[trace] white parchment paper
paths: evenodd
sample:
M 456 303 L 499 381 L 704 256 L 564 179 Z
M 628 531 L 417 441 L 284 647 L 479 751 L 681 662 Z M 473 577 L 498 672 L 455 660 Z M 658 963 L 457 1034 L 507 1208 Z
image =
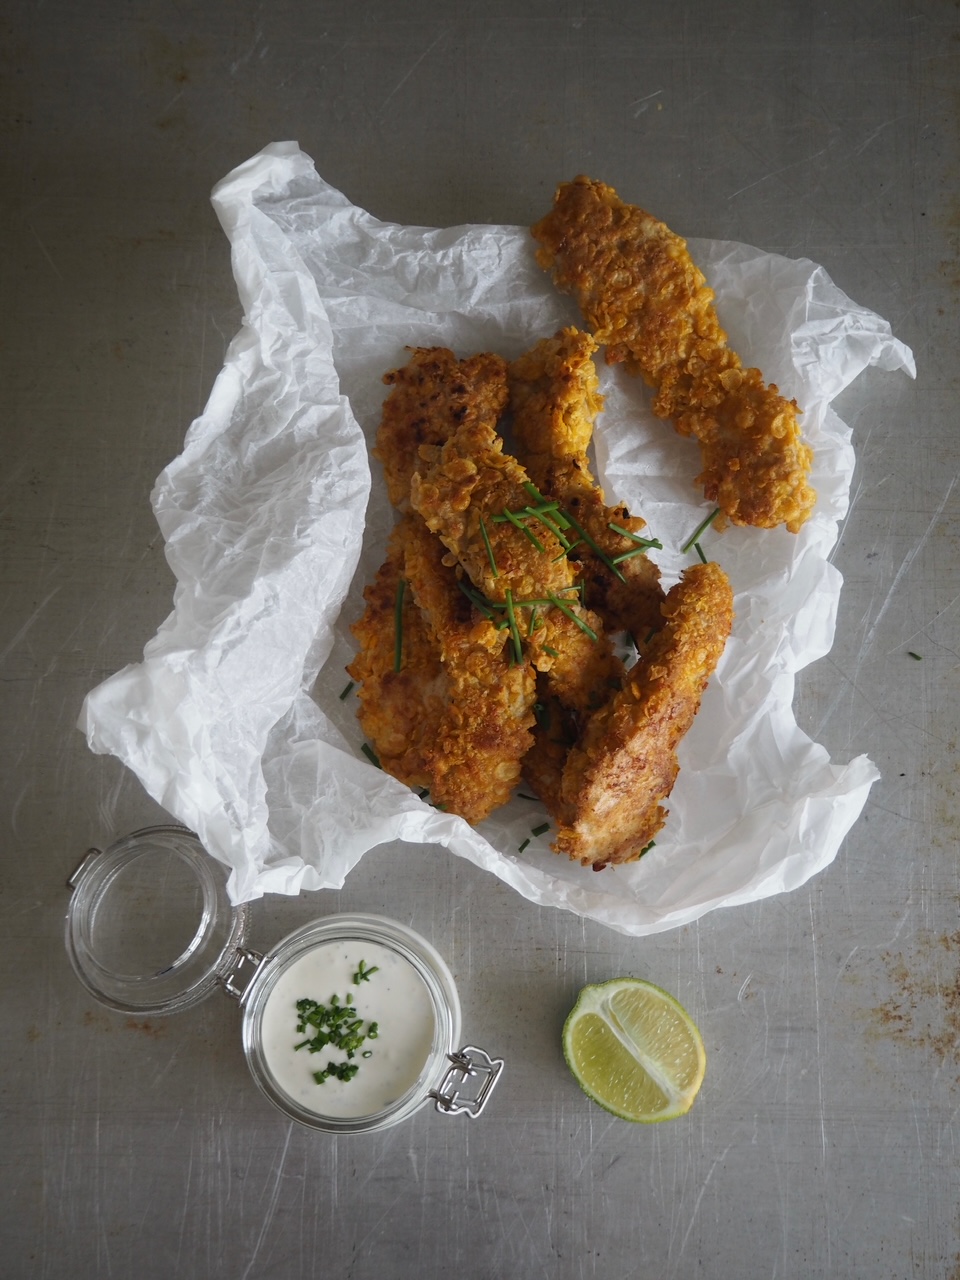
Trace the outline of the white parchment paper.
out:
M 160 474 L 152 498 L 177 583 L 172 612 L 137 663 L 124 668 L 87 695 L 79 722 L 93 751 L 115 755 L 135 772 L 150 795 L 198 835 L 209 852 L 228 867 L 232 901 L 339 885 L 367 850 L 388 841 L 436 843 L 492 872 L 533 902 L 565 908 L 635 936 L 679 926 L 712 909 L 793 889 L 829 863 L 861 810 L 878 771 L 864 755 L 840 765 L 797 727 L 791 706 L 796 672 L 831 649 L 841 577 L 828 560 L 847 506 L 854 461 L 849 430 L 829 408 L 835 396 L 869 365 L 915 374 L 912 357 L 883 320 L 847 299 L 819 267 L 729 242 L 691 241 L 735 350 L 802 405 L 804 433 L 815 449 L 816 512 L 799 534 L 743 529 L 704 534 L 704 546 L 732 578 L 737 616 L 733 634 L 682 751 L 667 825 L 641 863 L 596 873 L 571 864 L 530 832 L 546 819 L 538 803 L 518 797 L 478 829 L 433 808 L 366 760 L 344 669 L 354 650 L 348 627 L 362 611 L 362 589 L 380 563 L 393 515 L 369 452 L 384 395 L 383 372 L 406 361 L 406 345 L 446 345 L 461 355 L 492 349 L 509 358 L 580 317 L 534 262 L 534 244 L 526 228 L 495 226 L 424 229 L 381 223 L 324 182 L 295 143 L 273 144 L 228 175 L 213 191 L 213 203 L 228 237 L 245 317 L 203 413 L 188 429 L 182 453 Z M 665 548 L 656 554 L 668 586 L 694 557 L 678 550 L 710 509 L 692 482 L 699 469 L 699 449 L 650 414 L 648 391 L 636 380 L 602 367 L 606 408 L 597 429 L 597 464 L 607 492 L 644 517 Z

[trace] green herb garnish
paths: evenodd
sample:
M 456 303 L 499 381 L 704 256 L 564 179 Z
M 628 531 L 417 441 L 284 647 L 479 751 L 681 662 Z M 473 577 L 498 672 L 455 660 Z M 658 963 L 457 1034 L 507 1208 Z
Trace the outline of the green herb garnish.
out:
M 365 960 L 360 959 L 357 970 L 353 977 L 353 981 L 354 985 L 358 985 L 362 982 L 370 980 L 371 975 L 379 970 L 379 966 L 367 967 Z
M 348 696 L 355 686 L 355 682 L 350 681 L 343 690 L 339 696 L 339 700 L 343 701 Z
M 303 1049 L 312 1054 L 330 1047 L 345 1053 L 346 1061 L 340 1062 L 328 1061 L 325 1069 L 311 1073 L 316 1083 L 321 1084 L 331 1077 L 344 1081 L 352 1080 L 359 1069 L 359 1063 L 353 1061 L 366 1041 L 378 1038 L 379 1028 L 375 1021 L 365 1025 L 348 995 L 342 1000 L 334 993 L 326 1005 L 309 998 L 302 998 L 295 1003 L 298 1017 L 296 1030 L 299 1035 L 306 1033 L 305 1038 L 294 1046 L 295 1051 Z M 362 960 L 353 979 L 356 984 L 369 978 L 379 967 L 368 968 Z M 361 1057 L 366 1059 L 372 1056 L 372 1050 L 362 1050 Z
M 491 569 L 492 575 L 495 579 L 499 577 L 499 573 L 490 540 L 482 515 L 479 520 L 479 526 Z
M 539 825 L 531 830 L 531 834 L 536 837 L 543 835 L 549 830 L 550 825 L 548 822 Z
M 908 651 L 908 656 L 909 656 L 918 661 L 922 660 L 922 656 L 912 651 Z
M 696 529 L 693 534 L 681 547 L 681 552 L 685 553 L 691 549 L 697 542 L 700 537 L 713 522 L 720 513 L 720 509 L 716 508 L 710 515 L 706 517 Z
M 365 742 L 360 746 L 363 753 L 376 768 L 383 768 L 374 750 L 368 743 Z
M 405 579 L 399 578 L 397 584 L 394 615 L 394 634 L 395 638 L 394 651 L 394 671 L 399 672 L 402 667 L 403 629 L 403 608 L 406 585 Z
M 569 618 L 586 634 L 594 641 L 598 640 L 597 633 L 582 619 L 571 609 L 555 595 L 550 595 L 548 598 L 553 605 L 558 608 Z
M 643 550 L 649 548 L 662 549 L 662 542 L 657 539 L 650 539 L 644 538 L 612 522 L 608 522 L 608 527 L 615 532 L 629 539 L 638 544 L 638 550 Z M 617 557 L 614 562 L 615 562 L 624 557 Z
M 515 613 L 512 595 L 512 591 L 508 588 L 505 593 L 505 603 L 514 651 L 514 658 L 517 663 L 522 663 L 523 657 L 522 644 Z
M 616 565 L 576 520 L 566 512 L 568 521 L 579 536 L 579 540 L 584 541 L 607 568 L 622 582 L 626 581 L 625 577 Z
M 506 509 L 503 514 L 504 519 L 506 520 L 523 533 L 539 552 L 544 553 L 545 549 L 543 545 L 526 524 L 525 525 L 518 515 Z M 493 518 L 497 520 L 498 516 Z
M 503 625 L 496 615 L 496 611 L 502 607 L 494 602 L 490 601 L 464 582 L 458 579 L 459 588 L 472 604 L 492 623 L 499 629 Z
M 317 1084 L 323 1084 L 327 1078 L 334 1077 L 342 1081 L 349 1081 L 356 1075 L 359 1069 L 359 1064 L 353 1063 L 336 1063 L 329 1060 L 326 1070 L 312 1073 Z

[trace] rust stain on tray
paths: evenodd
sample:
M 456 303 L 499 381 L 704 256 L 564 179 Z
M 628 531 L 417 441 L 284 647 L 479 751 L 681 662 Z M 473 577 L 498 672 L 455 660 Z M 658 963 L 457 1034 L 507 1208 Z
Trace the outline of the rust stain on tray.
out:
M 876 1029 L 897 1039 L 931 1052 L 940 1066 L 960 1068 L 960 930 L 947 935 L 923 934 L 919 936 L 915 954 L 908 959 L 903 952 L 884 952 L 883 956 L 894 991 L 886 1000 L 871 1010 Z

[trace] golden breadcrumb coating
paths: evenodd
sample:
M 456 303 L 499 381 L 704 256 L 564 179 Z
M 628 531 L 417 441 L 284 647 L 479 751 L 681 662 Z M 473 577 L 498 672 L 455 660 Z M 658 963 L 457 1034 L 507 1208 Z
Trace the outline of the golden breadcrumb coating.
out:
M 413 348 L 407 365 L 384 374 L 383 381 L 393 388 L 384 402 L 373 455 L 383 463 L 390 502 L 400 510 L 408 509 L 411 477 L 418 464 L 420 446 L 441 444 L 456 428 L 469 423 L 477 415 L 495 422 L 506 404 L 507 393 L 504 361 L 496 355 L 484 353 L 459 361 L 451 350 L 444 348 Z
M 504 652 L 503 639 L 486 620 L 478 619 L 458 586 L 455 570 L 442 563 L 444 549 L 415 514 L 407 513 L 392 532 L 386 561 L 364 594 L 368 607 L 353 631 L 362 649 L 347 670 L 359 682 L 360 722 L 384 769 L 410 786 L 429 788 L 433 803 L 476 824 L 507 801 L 521 774 L 521 762 L 531 743 L 536 676 L 527 664 L 511 664 Z M 402 617 L 399 629 L 396 614 L 398 590 Z
M 621 362 L 655 388 L 654 411 L 700 442 L 703 470 L 697 478 L 705 493 L 732 523 L 770 528 L 782 524 L 795 533 L 810 515 L 817 497 L 807 482 L 813 454 L 800 438 L 796 402 L 787 400 L 753 368 L 746 368 L 728 345 L 713 306 L 713 294 L 689 254 L 685 241 L 644 210 L 621 201 L 612 187 L 582 176 L 558 188 L 553 209 L 531 229 L 539 245 L 537 261 L 552 274 L 558 288 L 574 295 L 597 341 L 605 346 L 608 363 Z
M 397 526 L 389 541 L 386 559 L 372 582 L 364 589 L 365 612 L 352 629 L 360 650 L 346 670 L 358 685 L 358 719 L 384 770 L 413 788 L 430 785 L 425 756 L 437 736 L 450 697 L 450 681 L 441 661 L 439 648 L 411 593 L 404 591 L 401 603 L 402 668 L 395 671 L 397 594 L 404 575 L 404 544 L 401 526 Z
M 664 597 L 657 565 L 638 549 L 638 543 L 617 529 L 642 538 L 646 521 L 631 515 L 623 505 L 609 507 L 591 471 L 588 456 L 596 417 L 603 405 L 593 358 L 598 345 L 590 335 L 571 327 L 540 343 L 509 365 L 510 407 L 517 457 L 543 494 L 557 499 L 585 537 L 575 531 L 571 538 L 579 543 L 571 557 L 586 585 L 586 600 L 610 631 L 627 631 L 641 639 L 663 624 L 660 606 Z
M 521 774 L 521 762 L 532 744 L 531 731 L 534 724 L 535 672 L 529 664 L 512 662 L 506 650 L 505 635 L 477 614 L 458 585 L 456 569 L 443 563 L 445 547 L 412 512 L 403 520 L 404 575 L 435 640 L 448 684 L 448 700 L 434 738 L 422 748 L 433 803 L 476 824 L 507 801 Z
M 631 669 L 622 690 L 590 719 L 579 742 L 570 750 L 563 770 L 559 804 L 553 813 L 560 828 L 554 849 L 595 868 L 636 860 L 661 828 L 668 813 L 660 803 L 670 794 L 679 770 L 676 747 L 693 722 L 706 684 L 722 654 L 733 620 L 732 590 L 724 572 L 715 562 L 687 568 L 662 605 L 666 625 L 652 640 L 648 654 Z

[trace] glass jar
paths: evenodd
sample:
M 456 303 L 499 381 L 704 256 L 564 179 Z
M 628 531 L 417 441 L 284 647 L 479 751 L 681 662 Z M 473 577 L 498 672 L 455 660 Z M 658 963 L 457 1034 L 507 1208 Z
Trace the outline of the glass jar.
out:
M 91 996 L 110 1008 L 143 1016 L 174 1013 L 194 1005 L 218 987 L 237 1000 L 243 1010 L 242 1049 L 255 1083 L 272 1104 L 301 1125 L 332 1133 L 372 1132 L 399 1123 L 431 1100 L 442 1114 L 480 1115 L 504 1065 L 472 1044 L 459 1049 L 461 1010 L 454 979 L 442 957 L 428 941 L 403 924 L 378 915 L 342 914 L 318 919 L 290 933 L 264 955 L 247 947 L 248 908 L 229 904 L 222 868 L 206 853 L 196 836 L 180 826 L 158 826 L 131 833 L 104 850 L 91 849 L 67 883 L 72 891 L 66 922 L 66 947 L 75 971 Z

